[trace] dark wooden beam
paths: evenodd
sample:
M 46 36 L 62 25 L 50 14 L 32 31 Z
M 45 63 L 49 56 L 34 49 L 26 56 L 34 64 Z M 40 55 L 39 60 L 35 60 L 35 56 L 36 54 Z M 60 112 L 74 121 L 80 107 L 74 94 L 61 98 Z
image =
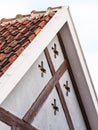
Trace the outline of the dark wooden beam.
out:
M 61 89 L 61 86 L 60 86 L 59 81 L 57 82 L 57 84 L 56 84 L 56 90 L 57 90 L 60 99 L 62 107 L 64 111 L 65 117 L 66 117 L 70 130 L 74 130 L 74 127 Z M 48 64 L 49 65 L 50 69 L 53 76 L 55 75 L 55 69 L 53 65 L 48 49 L 46 48 L 44 52 L 45 52 L 46 57 Z M 67 64 L 66 64 L 66 68 L 67 68 Z M 66 63 L 68 63 L 66 62 Z
M 0 108 L 0 121 L 4 122 L 5 123 L 10 126 L 15 126 L 21 128 L 23 129 L 21 130 L 38 130 L 29 124 L 20 119 L 11 113 L 2 108 Z
M 63 110 L 64 110 L 65 116 L 67 120 L 70 130 L 75 130 L 74 127 L 71 117 L 66 104 L 64 97 L 62 92 L 61 87 L 59 83 L 56 84 L 56 89 L 58 93 L 62 106 Z
M 68 57 L 65 50 L 64 44 L 60 35 L 60 33 L 57 34 L 61 47 L 62 51 L 63 51 L 64 57 L 65 59 L 66 57 L 67 61 L 68 71 L 73 85 L 76 96 L 81 110 L 85 123 L 86 126 L 88 130 L 91 130 L 90 123 L 89 125 L 88 117 L 87 117 L 85 109 L 80 95 L 79 92 L 77 85 L 75 81 L 73 73 L 69 62 Z M 74 60 L 74 59 L 73 58 L 73 60 Z
M 23 118 L 24 121 L 29 121 L 27 122 L 31 123 L 38 112 L 45 101 L 48 97 L 52 90 L 59 80 L 60 78 L 66 70 L 67 69 L 66 66 L 66 61 L 64 61 L 61 65 L 57 71 L 58 72 L 55 72 L 54 76 L 51 78 L 41 93 L 34 103 L 33 103 L 31 107 Z
M 13 126 L 12 125 L 11 130 L 24 130 L 21 128 L 19 128 L 15 126 Z

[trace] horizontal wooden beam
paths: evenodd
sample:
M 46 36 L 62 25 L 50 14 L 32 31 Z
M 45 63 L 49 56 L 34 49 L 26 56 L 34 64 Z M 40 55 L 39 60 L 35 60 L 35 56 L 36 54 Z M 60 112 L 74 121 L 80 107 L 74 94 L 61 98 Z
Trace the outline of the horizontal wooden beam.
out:
M 20 130 L 38 130 L 29 124 L 25 122 L 21 119 L 20 119 L 11 113 L 2 108 L 0 108 L 0 121 L 1 121 L 5 123 L 10 126 L 15 126 L 23 129 Z
M 51 78 L 47 84 L 44 89 L 36 100 L 32 105 L 31 107 L 23 118 L 24 121 L 29 121 L 27 122 L 31 123 L 38 112 L 45 101 L 48 97 L 52 90 L 59 80 L 60 78 L 66 70 L 67 69 L 66 66 L 66 61 L 64 61 L 61 65 L 57 71 L 58 72 L 55 72 L 54 76 Z

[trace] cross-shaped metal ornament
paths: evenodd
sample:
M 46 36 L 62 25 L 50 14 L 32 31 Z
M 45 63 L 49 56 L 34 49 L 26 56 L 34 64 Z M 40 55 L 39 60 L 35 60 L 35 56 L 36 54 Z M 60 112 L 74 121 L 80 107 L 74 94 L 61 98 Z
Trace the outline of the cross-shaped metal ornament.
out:
M 56 115 L 57 110 L 59 113 L 59 109 L 57 105 L 56 104 L 56 99 L 54 99 L 54 103 L 51 104 L 54 111 L 54 115 Z
M 41 61 L 41 65 L 38 65 L 38 67 L 41 73 L 41 77 L 44 77 L 44 73 L 46 73 L 46 70 L 43 66 L 43 61 Z
M 68 81 L 65 82 L 67 83 L 63 85 L 66 90 L 66 96 L 68 96 L 68 94 L 70 91 L 70 87 L 68 85 Z
M 58 54 L 59 56 L 59 51 L 58 53 L 56 45 L 54 42 L 54 47 L 50 48 L 53 50 L 54 54 L 54 57 L 55 59 Z

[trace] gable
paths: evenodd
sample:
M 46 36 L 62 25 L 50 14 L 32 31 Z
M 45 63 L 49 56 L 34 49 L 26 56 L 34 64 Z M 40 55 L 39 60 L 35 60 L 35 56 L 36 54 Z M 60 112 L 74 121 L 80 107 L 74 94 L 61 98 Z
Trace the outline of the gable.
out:
M 83 55 L 79 42 L 73 23 L 71 18 L 69 10 L 67 7 L 64 7 L 58 11 L 53 17 L 46 25 L 40 33 L 35 37 L 31 43 L 15 61 L 3 75 L 0 80 L 0 91 L 2 91 L 0 101 L 1 104 L 4 100 L 16 86 L 22 78 L 30 68 L 35 62 L 41 54 L 51 41 L 56 35 L 58 33 L 61 37 L 61 43 L 63 43 L 63 47 L 65 48 L 70 66 L 72 70 L 71 70 L 75 79 L 76 83 L 74 86 L 75 86 L 76 84 L 78 89 L 76 89 L 77 94 L 80 94 L 81 99 L 85 108 L 88 118 L 92 127 L 93 128 L 97 128 L 97 122 L 98 119 L 96 109 L 97 111 L 97 102 L 95 94 L 93 89 L 93 85 L 91 81 Z M 93 123 L 94 118 L 96 121 L 94 122 Z M 17 67 L 17 71 L 15 70 Z M 85 94 L 82 93 L 85 92 Z M 83 87 L 82 85 L 83 82 Z M 80 72 L 80 76 L 79 74 Z M 89 108 L 90 106 L 90 110 Z
M 47 45 L 48 45 L 55 35 L 64 24 L 66 21 L 66 17 L 63 17 L 63 16 L 66 11 L 67 7 L 63 7 L 65 8 L 61 8 L 46 25 L 42 30 L 33 40 L 29 45 L 22 53 L 13 63 L 1 77 L 0 80 L 0 90 L 2 91 L 2 95 L 0 99 L 1 101 L 1 102 L 5 99 L 6 95 L 8 95 L 20 80 L 23 76 L 28 70 L 40 55 L 43 51 Z M 57 19 L 59 19 L 59 23 L 56 23 Z M 61 19 L 58 18 L 61 17 Z M 16 70 L 17 67 L 17 72 Z M 52 29 L 53 28 L 55 29 Z

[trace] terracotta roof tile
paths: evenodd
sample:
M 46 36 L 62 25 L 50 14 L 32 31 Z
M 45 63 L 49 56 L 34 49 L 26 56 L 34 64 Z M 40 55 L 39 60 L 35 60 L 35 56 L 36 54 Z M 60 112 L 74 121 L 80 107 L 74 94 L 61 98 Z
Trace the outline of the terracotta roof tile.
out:
M 35 36 L 35 34 L 31 34 L 33 35 L 29 36 L 28 40 L 31 42 L 34 38 Z
M 17 57 L 18 56 L 14 55 L 10 57 L 9 60 L 10 63 L 14 63 L 12 62 L 15 61 Z
M 37 28 L 36 29 L 34 32 L 36 36 L 41 30 L 41 28 L 39 27 Z
M 7 62 L 9 63 L 5 64 L 5 65 L 2 69 L 2 73 L 3 73 L 8 69 L 11 64 L 12 63 Z
M 22 47 L 18 49 L 15 53 L 18 57 L 21 53 L 22 53 L 25 48 L 22 46 L 20 46 Z
M 0 51 L 1 49 L 4 45 L 5 43 L 4 42 L 0 42 Z
M 1 53 L 0 56 L 0 61 L 2 61 L 4 59 L 6 55 L 3 53 Z
M 45 21 L 41 21 L 43 22 L 40 22 L 38 26 L 42 28 L 45 26 L 46 22 Z
M 16 42 L 18 41 L 14 40 L 8 44 L 9 47 L 13 47 L 18 43 Z
M 21 46 L 25 48 L 29 45 L 30 41 L 27 41 Z
M 32 41 L 35 37 L 42 29 L 53 16 L 55 13 L 54 9 L 53 7 L 53 12 L 51 11 L 50 11 L 50 13 L 46 11 L 32 11 L 31 14 L 27 15 L 23 15 L 19 14 L 14 18 L 9 19 L 3 18 L 0 22 L 0 75 L 1 77 L 4 73 L 9 67 L 17 58 L 23 51 Z M 49 7 L 49 9 L 52 10 L 52 8 L 50 9 Z

